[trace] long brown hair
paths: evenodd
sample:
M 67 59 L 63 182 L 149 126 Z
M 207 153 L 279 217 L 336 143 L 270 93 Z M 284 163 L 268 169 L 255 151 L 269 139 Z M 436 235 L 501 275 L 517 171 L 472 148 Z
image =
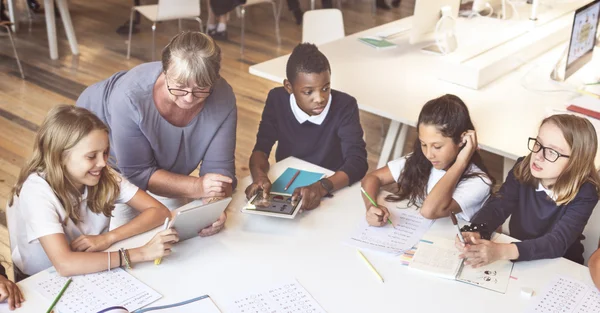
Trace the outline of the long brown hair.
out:
M 554 124 L 561 130 L 564 137 L 571 149 L 571 153 L 566 167 L 560 174 L 553 186 L 549 186 L 556 198 L 555 202 L 559 205 L 567 204 L 576 197 L 579 190 L 584 183 L 589 182 L 595 186 L 597 192 L 600 197 L 600 177 L 595 168 L 594 162 L 598 145 L 598 141 L 595 128 L 587 119 L 568 114 L 560 114 L 558 115 L 553 115 L 544 119 L 541 124 L 550 123 Z M 521 183 L 529 185 L 535 188 L 539 185 L 539 179 L 533 177 L 530 167 L 530 161 L 532 157 L 532 152 L 520 164 L 515 167 L 514 174 L 516 179 Z
M 470 117 L 468 109 L 464 103 L 458 96 L 447 94 L 438 98 L 428 101 L 423 107 L 419 115 L 417 126 L 424 124 L 429 125 L 433 125 L 441 132 L 443 136 L 451 138 L 456 145 L 460 143 L 464 132 L 475 129 Z M 386 201 L 399 201 L 409 199 L 409 205 L 418 206 L 425 199 L 427 185 L 431 171 L 432 165 L 423 153 L 421 147 L 419 138 L 417 138 L 413 146 L 414 151 L 408 156 L 403 170 L 398 181 L 398 192 L 394 195 L 387 195 Z M 492 185 L 494 181 L 482 161 L 481 157 L 476 150 L 471 158 L 470 163 L 476 165 L 483 172 L 473 173 L 467 173 L 471 167 L 469 165 L 461 177 L 461 181 L 468 178 L 479 176 L 486 184 Z
M 75 223 L 80 222 L 80 214 L 79 205 L 81 201 L 81 192 L 77 189 L 67 173 L 64 165 L 64 161 L 68 151 L 72 148 L 82 139 L 94 130 L 101 130 L 109 132 L 105 124 L 91 112 L 85 109 L 68 105 L 59 105 L 50 110 L 39 130 L 36 134 L 32 157 L 21 170 L 18 180 L 12 190 L 9 205 L 12 205 L 15 196 L 19 196 L 22 186 L 30 174 L 37 173 L 42 174 L 60 201 L 70 219 Z M 110 218 L 117 197 L 119 193 L 119 184 L 115 173 L 107 166 L 101 169 L 99 184 L 88 187 L 87 205 L 90 211 L 97 214 L 101 213 Z

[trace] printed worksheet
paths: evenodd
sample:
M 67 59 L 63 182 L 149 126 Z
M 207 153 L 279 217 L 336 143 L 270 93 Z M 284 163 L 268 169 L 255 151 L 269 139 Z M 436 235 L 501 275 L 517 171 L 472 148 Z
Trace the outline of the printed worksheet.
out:
M 395 207 L 387 206 L 390 213 L 390 218 L 393 224 L 387 224 L 381 227 L 369 226 L 364 217 L 360 221 L 356 228 L 345 242 L 360 249 L 365 249 L 399 255 L 405 251 L 411 249 L 423 236 L 429 229 L 434 221 L 424 218 L 415 208 L 404 208 L 400 209 Z
M 561 276 L 556 278 L 549 283 L 541 293 L 535 296 L 536 299 L 532 306 L 527 310 L 527 313 L 595 313 L 600 312 L 600 291 L 593 286 L 588 285 L 582 282 Z
M 243 295 L 235 298 L 231 305 L 232 311 L 238 313 L 327 313 L 304 288 L 295 280 L 292 280 L 287 282 L 279 284 L 263 289 L 257 291 L 253 290 L 250 294 Z
M 72 281 L 56 305 L 56 310 L 61 313 L 94 313 L 111 306 L 123 306 L 131 312 L 147 305 L 161 298 L 161 295 L 141 282 L 121 268 L 92 274 L 81 275 L 72 277 Z M 69 278 L 59 276 L 52 267 L 41 275 L 31 277 L 35 282 L 35 289 L 51 303 L 59 293 Z

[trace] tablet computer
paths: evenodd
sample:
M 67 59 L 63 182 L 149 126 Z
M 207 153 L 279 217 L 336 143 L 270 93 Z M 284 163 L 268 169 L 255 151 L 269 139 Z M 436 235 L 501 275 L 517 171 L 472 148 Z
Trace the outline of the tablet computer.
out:
M 203 204 L 203 200 L 195 200 L 177 209 L 177 212 L 171 224 L 171 228 L 176 229 L 179 236 L 180 241 L 186 240 L 190 238 L 196 237 L 201 230 L 209 226 L 219 219 L 220 216 L 225 210 L 233 198 L 229 197 L 218 201 L 207 204 Z
M 247 204 L 242 210 L 242 212 L 246 213 L 293 219 L 299 211 L 301 200 L 295 203 L 291 202 L 292 196 L 287 194 L 271 192 L 265 200 L 261 191 L 254 196 L 251 198 Z

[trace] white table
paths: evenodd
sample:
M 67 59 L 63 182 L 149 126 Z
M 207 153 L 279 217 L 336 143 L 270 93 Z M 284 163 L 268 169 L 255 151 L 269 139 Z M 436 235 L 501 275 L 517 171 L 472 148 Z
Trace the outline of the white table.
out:
M 132 274 L 164 296 L 155 305 L 167 304 L 208 293 L 218 305 L 223 307 L 237 291 L 250 292 L 262 284 L 286 278 L 296 278 L 328 313 L 403 312 L 427 312 L 462 313 L 468 308 L 485 308 L 488 313 L 522 312 L 531 301 L 520 297 L 521 287 L 530 287 L 539 292 L 555 275 L 560 274 L 587 282 L 591 281 L 587 268 L 562 258 L 558 259 L 516 263 L 512 275 L 519 280 L 511 280 L 506 295 L 462 283 L 442 279 L 401 266 L 398 258 L 367 252 L 365 254 L 385 279 L 385 283 L 380 283 L 357 255 L 356 249 L 342 243 L 359 220 L 365 217 L 358 184 L 336 192 L 333 198 L 325 200 L 319 208 L 290 220 L 245 214 L 239 211 L 246 201 L 243 192 L 250 181 L 249 177 L 241 180 L 228 211 L 229 217 L 224 231 L 209 238 L 194 238 L 176 245 L 171 256 L 165 258 L 159 267 L 150 262 L 135 265 Z M 19 283 L 27 300 L 19 312 L 43 312 L 49 303 L 34 291 L 29 279 Z M 331 172 L 294 158 L 289 158 L 272 166 L 269 176 L 273 179 L 290 166 L 313 171 Z M 453 238 L 455 231 L 449 220 L 437 220 L 429 234 Z M 139 246 L 147 241 L 158 229 L 117 244 L 114 248 Z
M 479 90 L 470 89 L 438 79 L 438 69 L 443 67 L 444 62 L 443 57 L 424 53 L 420 50 L 425 44 L 411 46 L 408 42 L 408 34 L 390 40 L 399 45 L 396 49 L 377 50 L 358 41 L 357 38 L 371 36 L 389 29 L 411 28 L 413 17 L 409 17 L 357 33 L 319 47 L 329 60 L 332 70 L 332 87 L 350 94 L 356 98 L 360 109 L 389 119 L 391 123 L 382 150 L 378 167 L 385 165 L 390 157 L 396 138 L 399 138 L 394 157 L 398 157 L 402 149 L 407 128 L 403 125 L 415 126 L 422 106 L 429 100 L 448 93 L 458 95 L 468 106 L 477 131 L 480 148 L 504 157 L 505 177 L 508 170 L 513 166 L 516 159 L 529 153 L 527 146 L 527 138 L 536 135 L 539 124 L 546 115 L 548 108 L 563 108 L 568 100 L 577 95 L 573 93 L 535 92 L 523 87 L 522 81 L 532 67 L 542 64 L 541 68 L 532 72 L 544 71 L 542 89 L 557 89 L 557 86 L 547 86 L 550 72 L 562 51 L 562 47 L 551 51 Z M 285 70 L 289 54 L 250 67 L 249 73 L 281 84 L 286 76 Z
M 73 55 L 78 55 L 79 51 L 76 37 L 69 11 L 67 0 L 44 0 L 44 7 L 47 30 L 48 38 L 49 53 L 52 60 L 58 60 L 58 52 L 55 15 L 54 10 L 54 1 L 56 1 L 70 46 Z M 13 23 L 13 31 L 17 32 L 17 25 L 14 0 L 8 0 L 8 5 L 10 18 Z

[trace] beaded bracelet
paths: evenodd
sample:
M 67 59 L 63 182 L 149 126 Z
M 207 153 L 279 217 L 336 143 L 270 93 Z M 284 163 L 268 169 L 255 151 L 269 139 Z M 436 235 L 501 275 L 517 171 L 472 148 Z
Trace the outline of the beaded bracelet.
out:
M 480 234 L 481 238 L 487 240 L 491 240 L 491 236 L 492 232 L 490 232 L 486 224 L 485 223 L 479 224 L 473 224 L 469 225 L 465 225 L 461 228 L 461 232 L 477 232 Z
M 127 269 L 131 269 L 132 268 L 131 265 L 128 254 L 126 249 L 122 248 L 121 247 L 120 251 L 125 262 L 125 265 Z

